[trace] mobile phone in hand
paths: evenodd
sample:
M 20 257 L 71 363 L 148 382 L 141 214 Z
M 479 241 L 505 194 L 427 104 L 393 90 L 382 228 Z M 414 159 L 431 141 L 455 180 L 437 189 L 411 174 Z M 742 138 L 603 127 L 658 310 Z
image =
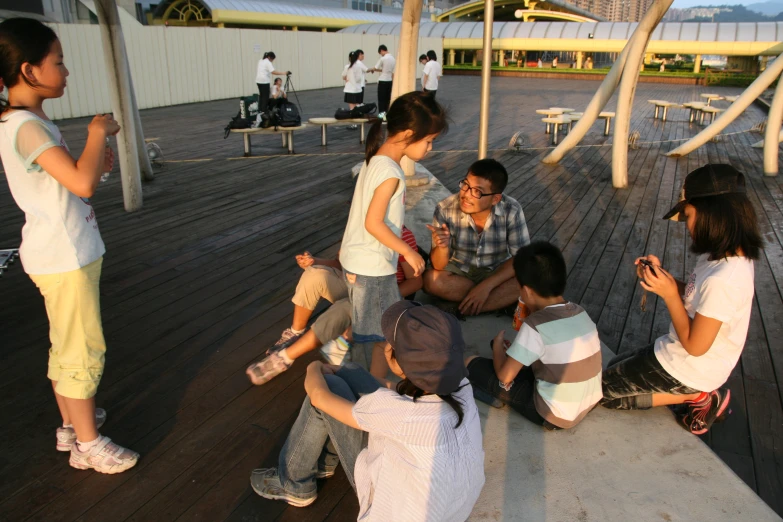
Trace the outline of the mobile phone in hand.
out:
M 657 274 L 655 271 L 653 263 L 648 260 L 644 259 L 640 259 L 640 264 L 649 267 L 653 275 L 657 276 Z

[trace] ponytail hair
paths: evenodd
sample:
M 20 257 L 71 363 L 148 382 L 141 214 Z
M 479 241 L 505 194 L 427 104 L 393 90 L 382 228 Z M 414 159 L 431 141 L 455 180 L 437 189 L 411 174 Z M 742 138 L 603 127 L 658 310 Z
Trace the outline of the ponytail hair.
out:
M 409 380 L 406 378 L 396 384 L 396 391 L 401 395 L 410 396 L 414 402 L 420 397 L 424 396 L 425 392 L 419 388 Z M 451 394 L 445 395 L 436 395 L 452 408 L 458 417 L 458 421 L 454 427 L 455 429 L 460 426 L 464 418 L 464 413 L 461 402 Z
M 350 64 L 349 67 L 350 69 L 355 64 L 358 59 L 359 54 L 355 51 L 351 52 L 350 52 L 348 56 Z
M 28 18 L 11 18 L 0 23 L 0 78 L 6 88 L 10 88 L 18 84 L 21 79 L 31 87 L 37 86 L 34 82 L 22 73 L 22 64 L 27 63 L 39 66 L 50 52 L 53 44 L 58 38 L 56 34 L 51 28 L 36 20 Z M 0 114 L 9 108 L 7 98 L 0 98 Z
M 419 91 L 411 91 L 395 99 L 386 115 L 388 138 L 409 130 L 413 133 L 406 143 L 409 144 L 419 141 L 430 135 L 447 133 L 448 129 L 448 117 L 446 109 L 442 106 L 429 94 Z M 372 125 L 366 141 L 365 159 L 367 163 L 375 156 L 385 141 L 381 120 L 377 119 Z

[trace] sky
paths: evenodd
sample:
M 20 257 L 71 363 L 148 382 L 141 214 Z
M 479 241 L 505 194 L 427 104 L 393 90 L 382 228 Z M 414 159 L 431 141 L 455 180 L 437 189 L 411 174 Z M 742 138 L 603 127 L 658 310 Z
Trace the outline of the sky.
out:
M 764 2 L 766 0 L 674 0 L 672 7 L 677 8 L 684 8 L 697 6 L 722 5 L 744 5 L 746 6 L 751 4 Z

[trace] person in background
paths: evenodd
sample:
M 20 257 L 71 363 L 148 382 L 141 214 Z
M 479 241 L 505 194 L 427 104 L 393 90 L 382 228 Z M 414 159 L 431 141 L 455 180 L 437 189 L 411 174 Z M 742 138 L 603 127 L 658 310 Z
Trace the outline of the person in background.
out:
M 559 57 L 555 56 L 552 61 L 551 69 L 552 68 L 557 68 L 558 64 L 558 58 Z
M 287 99 L 287 94 L 283 88 L 283 83 L 281 78 L 276 78 L 272 87 L 270 97 L 271 95 L 271 99 Z
M 386 45 L 380 45 L 378 51 L 381 57 L 375 67 L 369 70 L 369 72 L 380 72 L 378 84 L 378 108 L 379 112 L 378 117 L 383 119 L 390 105 L 391 99 L 393 79 L 396 62 L 394 57 L 388 51 Z
M 422 90 L 435 98 L 439 84 L 439 80 L 442 75 L 442 67 L 437 61 L 437 55 L 433 50 L 427 51 L 427 58 L 428 60 L 424 68 L 422 80 Z
M 360 105 L 364 103 L 364 98 L 366 82 L 366 74 L 368 70 L 367 66 L 362 62 L 365 56 L 363 50 L 359 49 L 355 51 L 356 58 L 356 62 L 353 67 L 357 67 L 360 73 L 361 98 Z
M 286 72 L 277 71 L 274 67 L 273 62 L 276 57 L 275 53 L 270 51 L 264 54 L 263 58 L 258 63 L 256 81 L 259 92 L 259 102 L 258 111 L 263 112 L 267 110 L 271 91 L 270 84 L 272 83 L 271 76 L 276 75 L 283 76 L 291 73 L 290 71 Z

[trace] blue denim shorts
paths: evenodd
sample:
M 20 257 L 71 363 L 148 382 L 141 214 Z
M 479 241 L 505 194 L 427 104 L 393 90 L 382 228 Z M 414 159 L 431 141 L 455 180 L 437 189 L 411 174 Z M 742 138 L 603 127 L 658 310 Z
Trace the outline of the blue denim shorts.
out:
M 344 271 L 343 275 L 348 291 L 348 296 L 352 306 L 352 324 L 354 341 L 358 343 L 372 343 L 385 341 L 381 327 L 382 314 L 392 305 L 401 300 L 395 274 L 384 276 L 366 276 Z

